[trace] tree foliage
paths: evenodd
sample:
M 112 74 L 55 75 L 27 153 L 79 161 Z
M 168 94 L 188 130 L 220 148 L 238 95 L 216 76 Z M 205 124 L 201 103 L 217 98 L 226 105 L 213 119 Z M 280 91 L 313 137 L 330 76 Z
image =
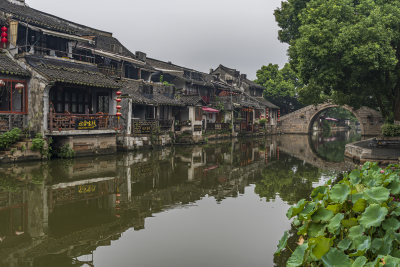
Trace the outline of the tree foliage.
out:
M 255 82 L 265 87 L 266 89 L 264 92 L 264 97 L 271 101 L 280 107 L 282 114 L 285 114 L 298 109 L 302 107 L 302 104 L 298 101 L 297 96 L 297 91 L 302 85 L 299 80 L 295 72 L 291 68 L 289 64 L 285 64 L 285 65 L 281 70 L 277 64 L 269 64 L 268 66 L 264 66 L 259 70 L 257 72 L 257 79 Z
M 379 108 L 385 117 L 400 121 L 400 2 L 393 0 L 290 0 L 282 3 L 281 7 L 275 11 L 275 17 L 281 29 L 279 33 L 280 40 L 289 44 L 289 56 L 291 65 L 296 71 L 305 85 L 299 92 L 301 100 L 308 103 L 320 103 L 329 98 L 340 104 L 348 104 L 354 107 L 365 105 Z

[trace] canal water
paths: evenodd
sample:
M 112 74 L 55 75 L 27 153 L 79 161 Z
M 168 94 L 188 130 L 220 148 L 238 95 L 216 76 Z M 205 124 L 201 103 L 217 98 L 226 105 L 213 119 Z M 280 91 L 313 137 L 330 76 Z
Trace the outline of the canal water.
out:
M 275 258 L 273 254 L 283 232 L 290 229 L 290 221 L 284 216 L 289 206 L 308 196 L 313 187 L 326 181 L 336 173 L 349 168 L 353 165 L 344 161 L 343 152 L 345 143 L 359 139 L 359 135 L 349 132 L 341 132 L 328 135 L 317 133 L 310 136 L 286 135 L 254 139 L 212 142 L 203 146 L 171 147 L 162 150 L 120 154 L 102 157 L 0 166 L 0 266 L 100 266 L 177 267 L 183 266 L 202 267 L 282 266 L 288 255 Z

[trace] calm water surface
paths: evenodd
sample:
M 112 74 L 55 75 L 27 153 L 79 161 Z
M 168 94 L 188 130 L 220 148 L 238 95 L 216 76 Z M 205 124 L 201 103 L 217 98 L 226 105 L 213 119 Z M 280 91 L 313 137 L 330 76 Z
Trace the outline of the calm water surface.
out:
M 349 168 L 351 164 L 343 161 L 344 143 L 360 139 L 358 135 L 351 133 L 337 133 L 327 136 L 318 133 L 311 136 L 287 135 L 262 139 L 251 139 L 211 143 L 203 146 L 167 148 L 162 150 L 93 158 L 12 165 L 0 166 L 0 266 L 106 266 L 172 267 L 187 266 L 194 267 L 213 266 L 281 266 L 288 256 L 273 257 L 277 243 L 284 231 L 290 229 L 290 221 L 284 216 L 290 205 L 309 195 L 313 187 L 327 180 L 336 172 Z

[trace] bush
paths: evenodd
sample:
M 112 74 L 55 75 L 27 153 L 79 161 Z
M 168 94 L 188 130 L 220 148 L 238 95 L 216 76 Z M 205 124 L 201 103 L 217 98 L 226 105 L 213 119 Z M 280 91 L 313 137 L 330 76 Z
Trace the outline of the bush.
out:
M 70 144 L 64 144 L 59 150 L 57 154 L 58 157 L 67 159 L 70 158 L 74 158 L 75 156 L 75 151 L 68 145 Z
M 400 266 L 400 235 L 398 231 L 400 227 L 400 185 L 399 177 L 400 169 L 398 165 L 382 169 L 374 163 L 366 163 L 361 170 L 355 170 L 344 176 L 343 180 L 331 187 L 329 181 L 326 185 L 315 188 L 311 194 L 311 200 L 302 200 L 288 210 L 287 215 L 289 219 L 295 217 L 293 223 L 297 230 L 297 234 L 300 236 L 298 245 L 287 262 L 287 266 L 379 266 L 382 262 L 389 266 Z M 278 246 L 277 255 L 286 248 L 289 235 L 286 231 Z
M 259 121 L 260 125 L 265 125 L 267 121 L 267 119 L 263 118 L 265 119 L 260 119 Z
M 4 150 L 7 149 L 13 144 L 20 140 L 22 131 L 18 128 L 15 128 L 1 135 L 0 136 L 0 150 Z
M 41 153 L 44 149 L 45 143 L 46 143 L 41 134 L 37 133 L 34 139 L 32 139 L 32 143 L 31 150 L 36 151 L 40 151 Z
M 393 137 L 400 136 L 400 125 L 388 124 L 384 124 L 382 127 L 382 133 L 384 136 Z

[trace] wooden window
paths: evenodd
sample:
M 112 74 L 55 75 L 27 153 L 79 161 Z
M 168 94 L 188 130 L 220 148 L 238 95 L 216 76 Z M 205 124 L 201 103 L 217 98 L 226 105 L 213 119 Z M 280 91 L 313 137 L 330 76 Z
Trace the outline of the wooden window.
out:
M 109 97 L 108 93 L 100 93 L 98 94 L 97 95 L 97 112 L 108 113 L 109 113 Z
M 27 110 L 27 83 L 24 81 L 13 80 L 1 79 L 5 82 L 5 86 L 0 86 L 0 113 L 12 113 L 25 114 Z M 23 84 L 25 88 L 19 89 L 14 88 L 18 83 Z
M 154 119 L 155 117 L 155 107 L 151 106 L 146 106 L 145 118 L 148 119 Z
M 196 107 L 195 110 L 195 120 L 197 121 L 201 121 L 202 119 L 202 111 L 201 107 Z
M 69 89 L 55 88 L 51 91 L 50 98 L 56 113 L 66 113 L 83 114 L 90 113 L 91 103 L 91 95 L 87 92 L 83 92 L 78 89 Z

